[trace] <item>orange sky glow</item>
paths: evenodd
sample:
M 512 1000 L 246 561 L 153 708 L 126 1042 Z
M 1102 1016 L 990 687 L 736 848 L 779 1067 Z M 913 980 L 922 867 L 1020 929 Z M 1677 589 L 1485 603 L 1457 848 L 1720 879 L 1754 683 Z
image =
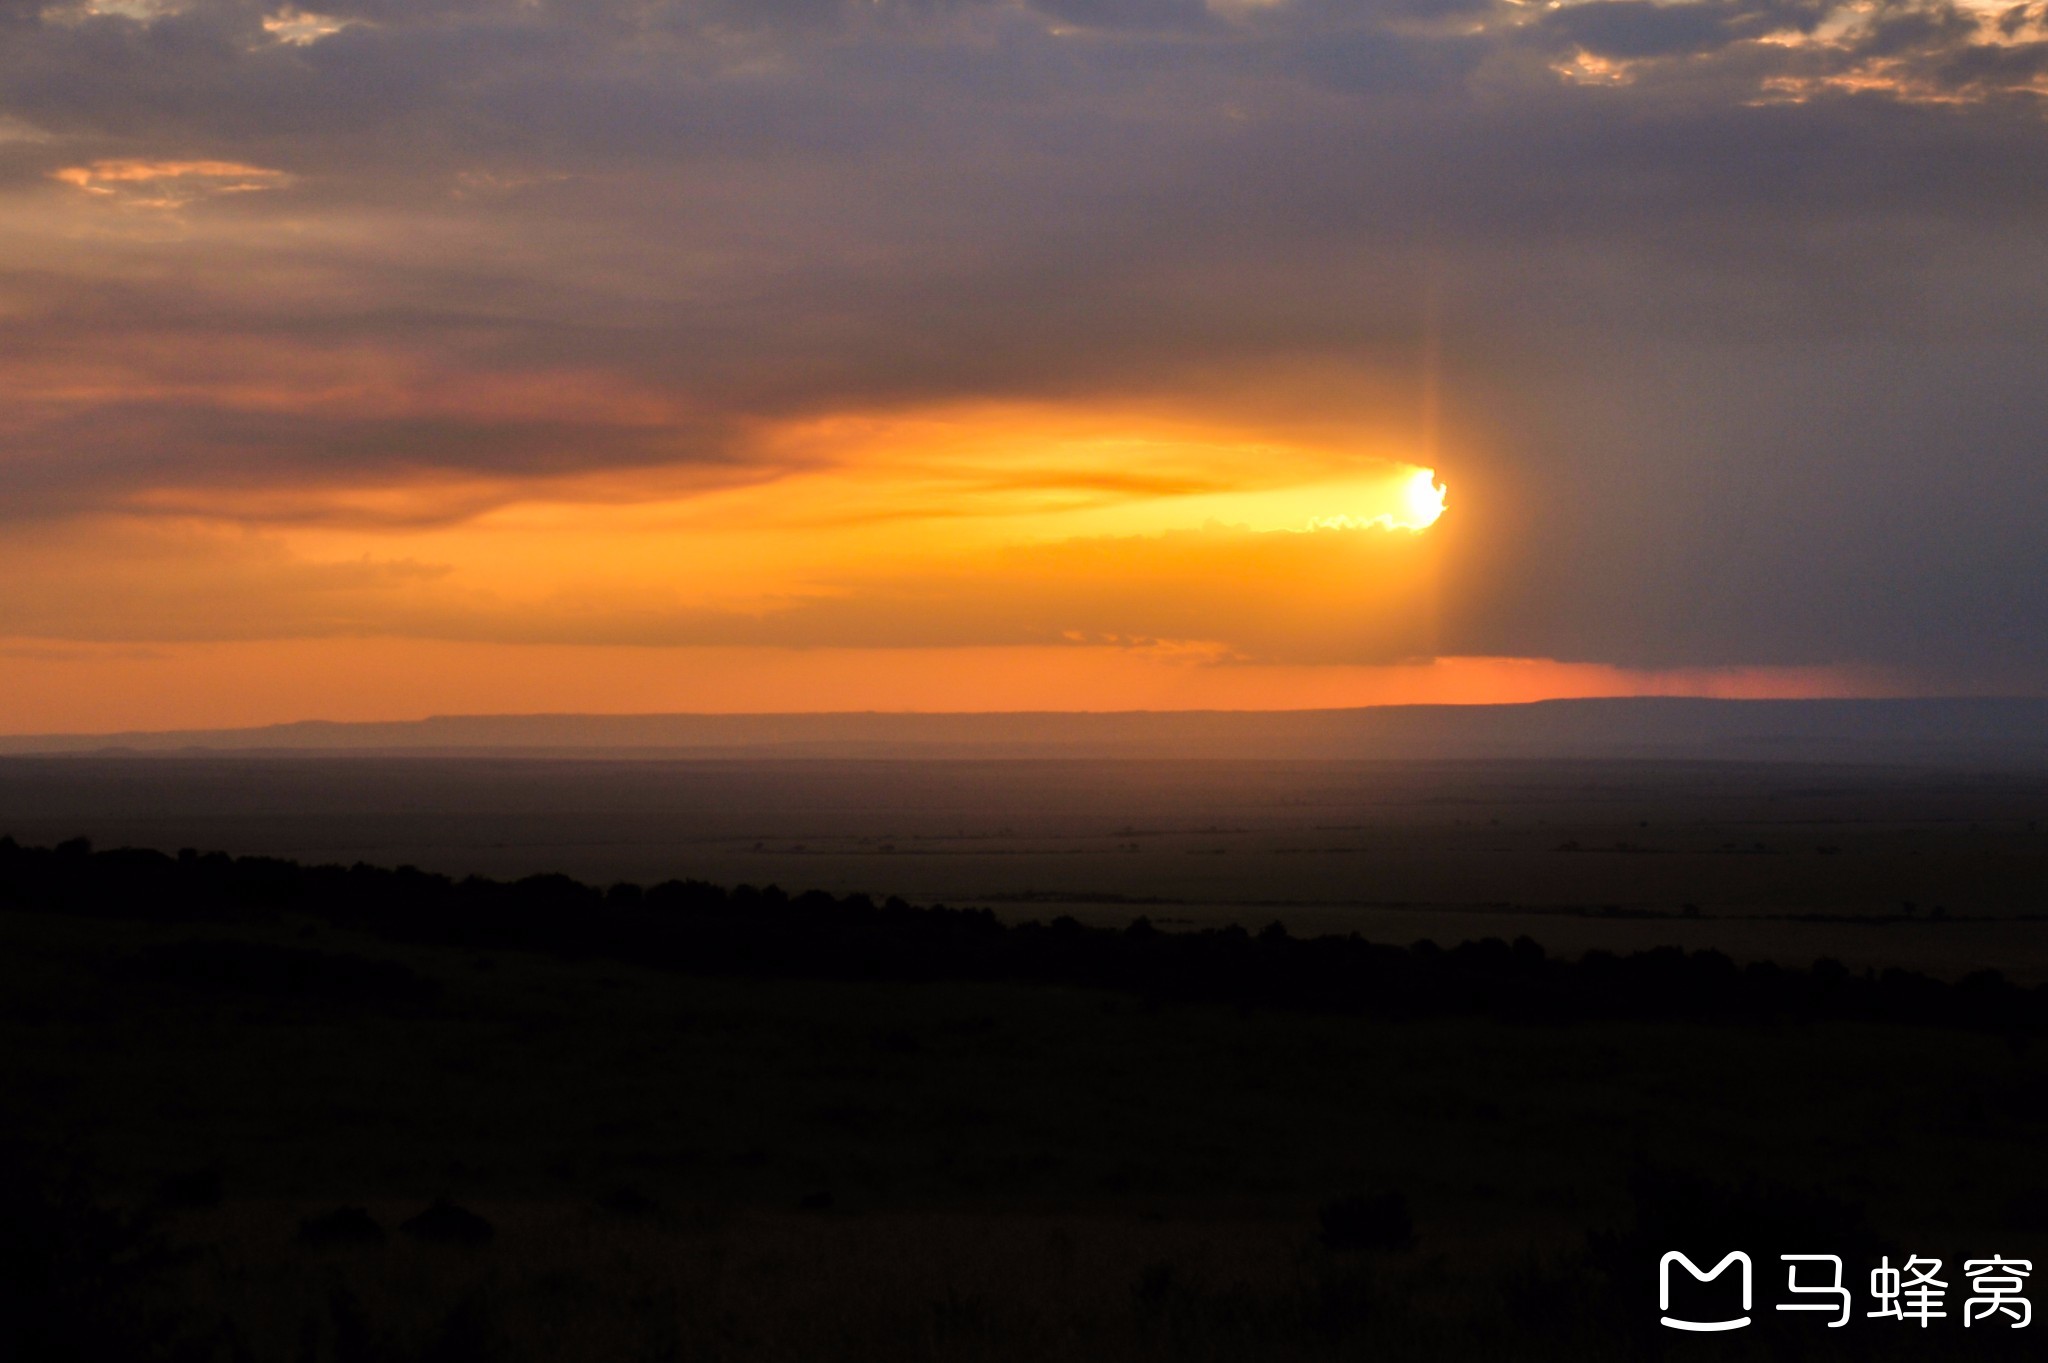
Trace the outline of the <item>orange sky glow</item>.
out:
M 611 472 L 476 490 L 453 480 L 143 491 L 131 506 L 17 533 L 0 542 L 0 568 L 18 590 L 0 660 L 7 732 L 107 731 L 510 712 L 1308 708 L 1654 694 L 1771 697 L 1889 694 L 1899 684 L 1876 671 L 1812 667 L 1655 670 L 1533 659 L 1437 656 L 1441 518 L 1457 516 L 1456 492 L 1387 435 L 1352 448 L 1137 412 L 981 406 L 801 420 L 754 432 L 748 477 L 690 485 Z M 528 410 L 609 400 L 570 385 L 523 394 Z
M 316 9 L 215 0 L 26 0 L 0 17 L 0 735 L 525 711 L 1285 708 L 1631 695 L 1868 696 L 2048 689 L 2040 573 L 2041 112 L 2048 94 L 2048 6 L 1976 0 L 1531 5 L 1491 0 L 1441 15 L 1281 1 L 538 5 L 508 0 Z
M 317 717 L 341 721 L 408 719 L 455 713 L 580 713 L 1258 709 L 1340 708 L 1360 705 L 1523 702 L 1566 697 L 1674 695 L 1744 698 L 1894 695 L 1897 683 L 1877 674 L 1830 668 L 1746 668 L 1651 671 L 1533 659 L 1450 658 L 1376 666 L 1221 665 L 1201 648 L 974 647 L 873 649 L 669 648 L 498 644 L 381 638 L 157 645 L 59 645 L 27 640 L 0 641 L 0 681 L 22 732 L 62 733 L 254 726 Z

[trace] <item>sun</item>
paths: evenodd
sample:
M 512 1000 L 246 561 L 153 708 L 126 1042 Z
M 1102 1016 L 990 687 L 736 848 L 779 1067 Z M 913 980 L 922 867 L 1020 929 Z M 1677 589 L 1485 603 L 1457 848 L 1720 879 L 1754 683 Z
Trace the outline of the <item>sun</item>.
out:
M 1376 527 L 1388 530 L 1402 529 L 1419 532 L 1433 525 L 1444 513 L 1447 488 L 1436 482 L 1434 469 L 1420 466 L 1391 488 L 1393 509 L 1369 516 L 1346 514 L 1311 518 L 1306 527 L 1307 531 L 1332 530 L 1355 530 Z M 1381 495 L 1385 496 L 1389 486 L 1381 484 Z
M 1392 519 L 1395 524 L 1418 530 L 1426 528 L 1436 522 L 1444 512 L 1448 487 L 1437 482 L 1434 468 L 1418 468 L 1405 482 L 1401 491 L 1403 512 Z

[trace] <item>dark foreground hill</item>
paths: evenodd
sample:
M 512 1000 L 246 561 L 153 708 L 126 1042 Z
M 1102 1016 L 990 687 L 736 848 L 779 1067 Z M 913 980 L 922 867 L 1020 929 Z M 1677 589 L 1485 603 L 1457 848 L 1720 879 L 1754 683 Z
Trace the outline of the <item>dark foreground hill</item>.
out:
M 555 874 L 505 882 L 479 877 L 457 880 L 408 868 L 305 866 L 279 859 L 131 849 L 95 852 L 82 840 L 43 850 L 0 838 L 0 906 L 162 923 L 270 921 L 291 913 L 398 941 L 461 949 L 533 951 L 725 977 L 919 981 L 996 981 L 1115 989 L 1155 1000 L 1351 1013 L 1375 1017 L 1472 1016 L 1555 1022 L 1606 1019 L 1795 1022 L 1852 1019 L 1967 1027 L 2029 1036 L 2048 1030 L 2048 984 L 2019 988 L 1989 969 L 1950 983 L 1901 969 L 1855 973 L 1826 958 L 1798 968 L 1757 961 L 1741 967 L 1722 953 L 1664 948 L 1622 956 L 1596 950 L 1575 961 L 1552 959 L 1532 940 L 1399 945 L 1369 942 L 1355 934 L 1296 939 L 1277 923 L 1254 935 L 1240 927 L 1164 933 L 1140 916 L 1123 930 L 1084 926 L 1070 917 L 1005 924 L 987 910 L 912 906 L 902 901 L 673 880 L 648 888 L 624 882 L 602 890 Z M 284 956 L 187 942 L 155 965 L 248 991 L 288 997 L 322 994 L 406 997 L 407 982 L 306 953 Z
M 1225 932 L 1179 934 L 998 923 L 982 913 L 688 884 L 599 890 L 562 879 L 454 882 L 413 872 L 0 843 L 0 1345 L 5 1359 L 238 1360 L 1204 1360 L 2019 1357 L 2033 1332 L 1961 1325 L 1964 1259 L 2048 1257 L 2048 1065 L 2037 990 L 1809 968 L 1744 968 L 1698 953 L 1559 961 L 1511 944 L 1432 949 Z M 1753 1325 L 1719 1339 L 1659 1327 L 1656 1263 L 1673 1248 L 1706 1265 L 1739 1248 L 1757 1263 Z M 1869 1270 L 1912 1254 L 1945 1261 L 1949 1315 L 1925 1330 L 1866 1317 Z M 1858 1313 L 1845 1329 L 1785 1313 L 1782 1252 L 1842 1255 Z

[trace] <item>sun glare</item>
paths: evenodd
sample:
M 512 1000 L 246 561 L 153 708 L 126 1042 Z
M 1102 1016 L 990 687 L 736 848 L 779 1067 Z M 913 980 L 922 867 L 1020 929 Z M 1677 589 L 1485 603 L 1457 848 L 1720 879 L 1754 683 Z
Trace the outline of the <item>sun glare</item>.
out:
M 1447 488 L 1436 481 L 1434 468 L 1416 468 L 1401 484 L 1398 490 L 1398 509 L 1369 516 L 1359 516 L 1346 513 L 1312 520 L 1309 526 L 1310 530 L 1347 530 L 1374 527 L 1420 531 L 1434 524 L 1444 513 Z
M 1429 527 L 1441 517 L 1445 508 L 1447 487 L 1437 482 L 1434 468 L 1419 468 L 1407 481 L 1403 490 L 1405 515 L 1397 519 L 1396 523 L 1417 530 Z

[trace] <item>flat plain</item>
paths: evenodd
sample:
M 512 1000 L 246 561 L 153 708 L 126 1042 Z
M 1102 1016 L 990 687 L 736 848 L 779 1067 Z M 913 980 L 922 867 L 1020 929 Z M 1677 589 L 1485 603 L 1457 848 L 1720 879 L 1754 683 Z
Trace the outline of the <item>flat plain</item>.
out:
M 563 873 L 597 884 L 682 878 L 988 907 L 1009 920 L 1066 916 L 1116 927 L 1142 915 L 1161 927 L 1283 923 L 1297 935 L 1356 932 L 1382 942 L 1531 937 L 1556 954 L 1676 945 L 1799 964 L 1830 955 L 1854 967 L 1905 966 L 1947 976 L 1993 967 L 2024 983 L 2048 976 L 2048 773 L 1809 763 L 1628 761 L 896 760 L 667 760 L 200 755 L 0 758 L 0 831 L 34 843 L 86 835 L 102 846 L 192 847 L 321 863 L 409 864 L 455 876 Z

